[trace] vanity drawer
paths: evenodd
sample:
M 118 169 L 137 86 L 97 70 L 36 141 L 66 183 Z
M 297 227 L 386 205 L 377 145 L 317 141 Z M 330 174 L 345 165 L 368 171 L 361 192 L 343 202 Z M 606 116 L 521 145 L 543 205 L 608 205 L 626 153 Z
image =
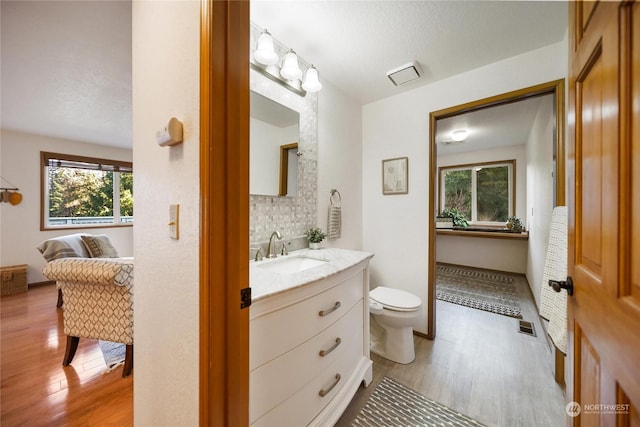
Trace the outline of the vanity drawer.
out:
M 251 319 L 250 326 L 250 367 L 251 371 L 283 354 L 322 331 L 338 320 L 354 306 L 356 302 L 363 298 L 363 280 L 362 271 L 358 273 L 339 284 L 323 292 L 261 316 Z
M 307 426 L 316 416 L 334 397 L 349 380 L 362 356 L 362 337 L 360 336 L 359 345 L 354 345 L 345 348 L 345 352 L 321 371 L 315 370 L 313 366 L 308 367 L 314 376 L 286 400 L 259 418 L 255 422 L 251 422 L 252 426 L 272 427 L 277 426 Z M 327 393 L 323 396 L 319 395 L 321 390 Z M 339 381 L 336 375 L 340 376 Z
M 357 355 L 363 353 L 363 307 L 361 299 L 351 310 L 334 324 L 303 344 L 252 371 L 250 375 L 250 422 L 253 422 L 268 411 L 289 398 L 313 380 L 319 373 L 324 372 L 330 376 L 331 368 L 336 362 L 346 360 L 352 361 L 357 359 Z M 320 355 L 321 350 L 325 350 L 325 356 Z M 326 395 L 324 400 L 331 400 Z

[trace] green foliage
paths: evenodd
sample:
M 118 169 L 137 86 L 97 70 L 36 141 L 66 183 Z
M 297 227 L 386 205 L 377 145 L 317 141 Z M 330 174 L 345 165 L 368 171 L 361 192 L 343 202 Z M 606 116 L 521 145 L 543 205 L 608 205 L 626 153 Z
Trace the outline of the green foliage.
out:
M 509 213 L 509 170 L 507 166 L 500 166 L 498 167 L 486 167 L 477 171 L 477 209 L 478 221 L 485 221 L 502 222 L 506 221 Z
M 509 216 L 507 220 L 507 222 L 506 227 L 510 230 L 516 232 L 521 232 L 524 230 L 524 226 L 520 218 L 513 216 Z
M 307 235 L 309 242 L 314 243 L 318 243 L 322 242 L 326 235 L 320 228 L 315 227 L 308 230 Z
M 471 218 L 471 200 L 472 196 L 471 191 L 471 169 L 464 169 L 462 170 L 454 170 L 448 171 L 444 174 L 445 184 L 445 207 L 456 210 L 468 218 Z
M 454 207 L 443 210 L 440 214 L 441 217 L 449 217 L 453 220 L 453 225 L 459 227 L 467 227 L 468 223 L 464 214 L 458 211 L 458 209 Z
M 95 171 L 71 168 L 58 168 L 50 167 L 48 171 L 49 189 L 49 218 L 66 217 L 106 217 L 113 216 L 113 189 L 114 173 L 109 171 Z M 126 216 L 133 215 L 133 182 L 131 173 L 122 173 L 120 187 L 121 215 Z

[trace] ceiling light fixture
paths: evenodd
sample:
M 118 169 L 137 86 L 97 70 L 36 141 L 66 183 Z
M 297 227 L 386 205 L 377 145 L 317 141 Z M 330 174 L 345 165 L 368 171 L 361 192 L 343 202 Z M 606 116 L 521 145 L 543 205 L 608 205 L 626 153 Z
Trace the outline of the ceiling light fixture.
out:
M 258 26 L 251 22 L 251 31 L 253 40 L 257 39 L 252 55 L 251 68 L 260 72 L 270 79 L 279 83 L 285 87 L 302 96 L 305 96 L 307 92 L 312 93 L 322 90 L 322 85 L 319 80 L 317 69 L 296 55 L 294 50 L 287 47 L 274 38 L 266 29 L 263 30 Z M 278 65 L 282 56 L 282 61 L 280 67 Z
M 452 132 L 452 139 L 455 141 L 459 141 L 457 142 L 464 141 L 467 137 L 469 132 L 465 129 L 460 129 Z

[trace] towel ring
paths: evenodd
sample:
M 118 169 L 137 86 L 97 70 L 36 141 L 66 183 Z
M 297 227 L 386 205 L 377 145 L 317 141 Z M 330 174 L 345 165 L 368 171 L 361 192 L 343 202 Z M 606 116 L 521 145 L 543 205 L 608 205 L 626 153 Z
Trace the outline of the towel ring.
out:
M 331 189 L 330 192 L 330 203 L 333 207 L 334 203 L 333 198 L 337 192 L 338 198 L 338 206 L 341 202 L 341 196 L 340 192 L 336 189 Z

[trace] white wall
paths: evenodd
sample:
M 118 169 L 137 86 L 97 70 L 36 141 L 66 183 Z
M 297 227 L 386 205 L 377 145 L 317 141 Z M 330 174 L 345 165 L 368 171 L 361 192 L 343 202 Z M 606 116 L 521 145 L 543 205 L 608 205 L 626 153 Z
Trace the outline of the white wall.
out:
M 567 68 L 567 45 L 565 41 L 510 58 L 382 100 L 363 106 L 363 249 L 377 254 L 372 262 L 372 286 L 383 284 L 412 292 L 426 302 L 427 291 L 428 239 L 428 197 L 431 178 L 429 174 L 429 113 L 452 106 L 565 77 Z M 380 185 L 380 164 L 383 159 L 402 156 L 409 156 L 409 195 L 382 196 Z M 425 308 L 425 316 L 415 329 L 420 332 L 427 333 L 427 314 Z
M 318 94 L 318 179 L 317 224 L 326 232 L 327 226 L 330 190 L 337 189 L 340 193 L 342 201 L 342 229 L 341 238 L 323 243 L 326 247 L 336 247 L 357 250 L 362 250 L 362 110 L 359 104 L 349 98 L 329 82 L 323 81 L 323 88 Z
M 528 281 L 537 306 L 539 307 L 543 273 L 548 241 L 548 236 L 553 206 L 553 148 L 554 138 L 553 97 L 546 97 L 540 106 L 527 140 L 527 177 L 528 185 L 526 218 L 529 232 L 529 246 L 526 271 Z
M 136 194 L 136 227 L 134 237 L 136 272 L 134 311 L 135 370 L 134 421 L 136 426 L 198 426 L 199 306 L 199 33 L 200 4 L 194 1 L 162 2 L 135 2 L 133 6 L 133 112 L 134 190 Z M 155 134 L 173 115 L 184 122 L 184 143 L 172 147 L 161 148 L 155 142 Z M 180 204 L 180 240 L 169 239 L 167 227 L 169 204 Z
M 252 166 L 250 169 L 250 194 L 267 195 L 277 195 L 279 191 L 280 146 L 286 143 L 283 133 L 283 129 L 265 122 L 250 117 L 250 136 L 251 140 L 250 161 Z M 294 141 L 297 141 L 297 126 L 296 129 L 296 137 Z
M 132 161 L 132 154 L 130 150 L 24 133 L 3 129 L 0 141 L 0 174 L 20 189 L 24 199 L 20 204 L 14 206 L 7 203 L 0 204 L 0 265 L 28 264 L 27 279 L 28 283 L 48 281 L 41 273 L 46 263 L 35 247 L 49 238 L 81 232 L 108 235 L 121 256 L 133 256 L 133 227 L 69 229 L 40 231 L 41 194 L 40 151 L 45 151 L 127 161 Z M 2 182 L 3 187 L 8 184 Z
M 515 241 L 508 239 L 491 239 L 457 236 L 448 236 L 438 235 L 436 241 L 436 260 L 440 262 L 520 273 L 526 273 L 527 265 L 527 246 L 526 241 Z M 525 144 L 513 146 L 438 156 L 437 167 L 516 159 L 516 173 L 515 177 L 516 189 L 516 216 L 525 220 L 528 184 L 527 179 L 527 148 Z

